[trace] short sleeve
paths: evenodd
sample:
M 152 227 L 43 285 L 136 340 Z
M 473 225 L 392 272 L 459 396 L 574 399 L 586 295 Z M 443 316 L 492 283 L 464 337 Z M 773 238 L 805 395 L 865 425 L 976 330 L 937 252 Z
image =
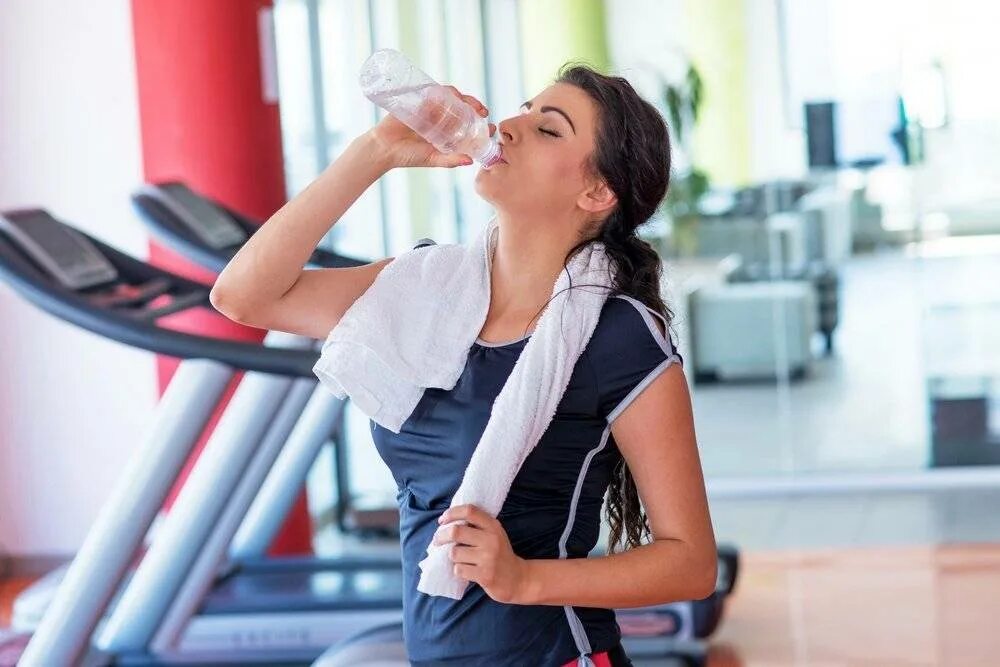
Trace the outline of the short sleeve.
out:
M 639 300 L 624 295 L 611 297 L 607 300 L 588 346 L 588 352 L 597 380 L 599 413 L 610 423 L 654 380 L 675 362 L 683 365 L 682 357 L 656 323 L 663 320 Z

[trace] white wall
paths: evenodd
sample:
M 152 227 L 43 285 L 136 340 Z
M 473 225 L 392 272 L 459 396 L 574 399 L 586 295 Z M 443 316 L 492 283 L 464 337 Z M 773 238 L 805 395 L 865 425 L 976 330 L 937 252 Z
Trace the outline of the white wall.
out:
M 39 206 L 128 252 L 145 256 L 145 235 L 130 209 L 129 193 L 142 179 L 140 140 L 129 2 L 39 2 L 35 0 L 6 0 L 0 4 L 0 209 Z M 0 284 L 0 549 L 16 555 L 60 555 L 75 552 L 146 425 L 156 400 L 154 363 L 152 356 L 114 344 L 60 322 L 24 304 L 10 289 Z

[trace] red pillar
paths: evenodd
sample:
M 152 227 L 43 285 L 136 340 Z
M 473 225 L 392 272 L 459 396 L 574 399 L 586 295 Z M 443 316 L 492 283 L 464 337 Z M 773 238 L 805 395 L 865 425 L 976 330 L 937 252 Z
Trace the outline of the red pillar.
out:
M 278 105 L 264 85 L 259 17 L 272 6 L 271 0 L 132 0 L 132 7 L 144 172 L 147 181 L 180 180 L 237 211 L 264 221 L 286 201 Z M 262 339 L 265 332 L 240 325 L 214 313 L 186 313 L 169 319 L 169 327 L 256 342 Z M 303 492 L 271 549 L 271 553 L 311 553 L 311 528 Z M 165 248 L 150 241 L 150 262 L 211 285 L 215 276 Z M 177 485 L 182 484 L 237 384 L 237 377 L 224 395 Z M 158 357 L 158 375 L 161 394 L 177 367 L 177 359 Z

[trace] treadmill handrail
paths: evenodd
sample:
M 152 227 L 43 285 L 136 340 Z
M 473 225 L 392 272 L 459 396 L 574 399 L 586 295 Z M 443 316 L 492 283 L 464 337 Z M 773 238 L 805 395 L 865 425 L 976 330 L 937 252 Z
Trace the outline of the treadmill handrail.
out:
M 178 358 L 215 360 L 237 369 L 301 377 L 313 377 L 312 369 L 319 357 L 316 351 L 278 348 L 216 338 L 165 329 L 144 318 L 98 307 L 79 294 L 56 283 L 33 265 L 13 246 L 9 236 L 0 231 L 0 277 L 10 284 L 21 296 L 48 313 L 94 333 L 127 345 Z M 187 292 L 177 298 L 187 303 L 188 307 L 202 307 L 214 310 L 209 300 L 209 287 L 152 267 L 78 230 L 115 262 L 143 267 L 148 272 L 167 276 Z M 168 313 L 152 311 L 159 317 Z M 200 290 L 202 298 L 196 298 Z

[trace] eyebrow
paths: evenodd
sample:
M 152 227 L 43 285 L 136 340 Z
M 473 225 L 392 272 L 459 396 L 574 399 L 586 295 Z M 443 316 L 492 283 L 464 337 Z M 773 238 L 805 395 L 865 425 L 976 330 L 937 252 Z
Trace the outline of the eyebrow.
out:
M 540 106 L 540 112 L 556 112 L 562 115 L 572 128 L 574 134 L 576 134 L 575 127 L 572 121 L 566 113 L 566 112 L 557 107 L 551 106 Z M 532 106 L 532 102 L 530 100 L 523 103 L 521 106 L 530 110 Z

